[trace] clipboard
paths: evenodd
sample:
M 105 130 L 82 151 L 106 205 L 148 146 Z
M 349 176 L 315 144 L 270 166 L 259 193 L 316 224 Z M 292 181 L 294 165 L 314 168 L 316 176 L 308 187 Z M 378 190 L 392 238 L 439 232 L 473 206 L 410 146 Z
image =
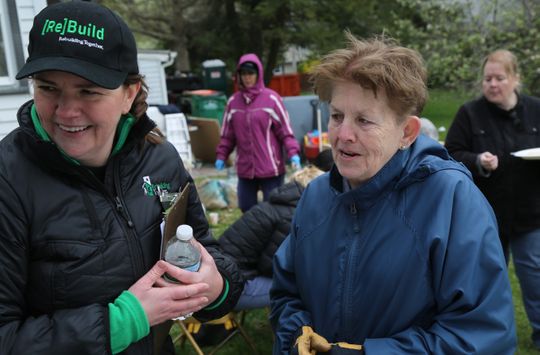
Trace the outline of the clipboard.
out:
M 166 245 L 171 238 L 175 236 L 177 227 L 180 225 L 185 223 L 186 217 L 188 197 L 189 195 L 190 183 L 188 182 L 184 188 L 179 193 L 174 203 L 169 209 L 165 219 L 165 224 L 162 235 L 160 250 L 160 259 L 164 260 Z M 161 354 L 161 349 L 166 339 L 173 324 L 171 319 L 160 324 L 153 326 L 153 332 L 154 354 Z
M 172 206 L 169 209 L 167 214 L 165 218 L 165 224 L 164 229 L 162 234 L 160 252 L 160 259 L 164 260 L 166 246 L 170 239 L 175 236 L 177 227 L 180 225 L 185 223 L 186 218 L 187 204 L 190 186 L 189 181 L 185 186 L 180 192 Z

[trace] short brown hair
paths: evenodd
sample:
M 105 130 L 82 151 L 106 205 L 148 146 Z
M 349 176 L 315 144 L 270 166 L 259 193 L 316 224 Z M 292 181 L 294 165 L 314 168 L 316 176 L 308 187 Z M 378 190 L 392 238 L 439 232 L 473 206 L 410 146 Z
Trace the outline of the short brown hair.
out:
M 398 116 L 419 115 L 422 111 L 428 97 L 427 86 L 427 72 L 422 57 L 417 51 L 397 45 L 393 39 L 381 37 L 377 37 L 367 40 L 360 40 L 346 30 L 345 35 L 348 41 L 347 47 L 343 49 L 338 49 L 323 57 L 320 64 L 311 71 L 311 79 L 315 91 L 323 101 L 330 102 L 334 83 L 341 80 L 353 82 L 374 93 L 375 97 L 381 89 L 389 99 L 388 105 Z

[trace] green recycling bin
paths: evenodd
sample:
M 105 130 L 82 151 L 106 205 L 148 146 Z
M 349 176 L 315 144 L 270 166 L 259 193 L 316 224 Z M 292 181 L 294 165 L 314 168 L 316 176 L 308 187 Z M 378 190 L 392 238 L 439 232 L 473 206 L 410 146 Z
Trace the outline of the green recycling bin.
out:
M 209 94 L 204 90 L 200 90 L 206 92 L 203 94 L 197 94 L 195 90 L 191 96 L 191 105 L 192 115 L 197 117 L 212 118 L 217 119 L 221 127 L 223 115 L 227 103 L 227 99 L 224 93 L 214 91 Z

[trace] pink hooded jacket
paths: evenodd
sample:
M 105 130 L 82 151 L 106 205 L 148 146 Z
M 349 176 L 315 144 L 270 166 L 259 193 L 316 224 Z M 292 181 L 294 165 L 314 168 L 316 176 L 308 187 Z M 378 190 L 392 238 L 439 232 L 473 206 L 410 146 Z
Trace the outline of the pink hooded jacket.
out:
M 229 99 L 224 114 L 220 142 L 217 148 L 217 159 L 226 160 L 236 146 L 236 169 L 239 177 L 249 179 L 274 177 L 285 173 L 285 160 L 283 154 L 284 147 L 288 158 L 300 153 L 300 147 L 294 136 L 290 123 L 288 113 L 279 94 L 264 86 L 262 65 L 256 54 L 245 54 L 239 60 L 237 68 L 243 63 L 249 61 L 255 63 L 258 68 L 258 79 L 256 84 L 248 89 L 242 87 L 237 69 L 237 80 L 240 89 Z

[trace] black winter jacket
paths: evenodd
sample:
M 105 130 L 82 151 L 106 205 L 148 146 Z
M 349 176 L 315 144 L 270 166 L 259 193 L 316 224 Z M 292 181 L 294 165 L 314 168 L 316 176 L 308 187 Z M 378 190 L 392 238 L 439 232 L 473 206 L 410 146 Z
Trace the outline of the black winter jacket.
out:
M 540 99 L 520 94 L 519 99 L 514 111 L 504 111 L 483 97 L 467 103 L 459 109 L 447 135 L 445 145 L 452 157 L 458 161 L 463 162 L 472 173 L 475 182 L 486 197 L 495 211 L 502 239 L 507 240 L 513 233 L 521 233 L 540 228 L 540 160 L 525 160 L 513 156 L 509 153 L 525 149 L 540 147 Z M 487 151 L 498 156 L 498 168 L 487 177 L 480 175 L 476 164 L 477 154 Z
M 229 227 L 218 240 L 223 251 L 233 257 L 237 262 L 243 273 L 244 278 L 249 279 L 259 276 L 272 277 L 272 259 L 276 251 L 289 232 L 294 211 L 304 189 L 300 183 L 290 182 L 279 187 L 272 192 L 268 201 L 259 203 L 246 212 L 242 217 Z
M 34 130 L 29 113 L 32 102 L 27 102 L 18 112 L 19 127 L 0 142 L 0 286 L 0 354 L 110 354 L 108 303 L 112 302 L 151 268 L 158 259 L 161 235 L 162 208 L 157 197 L 143 187 L 148 176 L 152 184 L 169 184 L 170 191 L 177 191 L 192 179 L 186 171 L 174 147 L 168 142 L 156 145 L 144 141 L 144 136 L 156 125 L 146 117 L 137 121 L 122 149 L 108 160 L 103 183 L 86 168 L 69 163 L 53 144 L 39 139 Z M 229 281 L 230 291 L 225 302 L 217 310 L 197 312 L 196 317 L 203 320 L 219 317 L 230 310 L 236 302 L 242 289 L 242 277 L 235 264 L 218 250 L 218 245 L 210 233 L 196 190 L 193 185 L 188 202 L 187 223 L 193 226 L 195 236 L 207 249 L 214 258 L 220 272 Z M 152 330 L 150 335 L 131 345 L 122 353 L 129 354 L 153 354 Z

